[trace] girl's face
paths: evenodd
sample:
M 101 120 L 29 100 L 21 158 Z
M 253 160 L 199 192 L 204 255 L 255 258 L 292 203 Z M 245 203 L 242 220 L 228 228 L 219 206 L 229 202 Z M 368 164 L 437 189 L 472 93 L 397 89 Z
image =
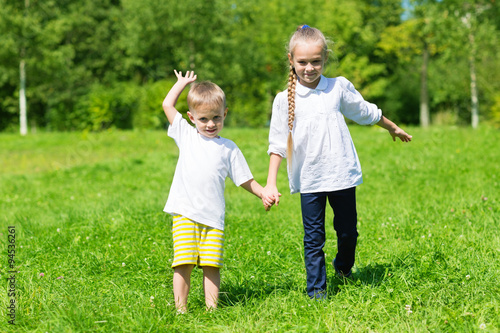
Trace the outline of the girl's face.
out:
M 299 78 L 299 83 L 314 90 L 320 81 L 320 77 L 324 69 L 324 65 L 327 58 L 324 54 L 322 45 L 314 42 L 303 42 L 296 45 L 293 51 L 293 55 L 289 53 L 288 55 L 291 65 L 295 68 L 295 72 Z

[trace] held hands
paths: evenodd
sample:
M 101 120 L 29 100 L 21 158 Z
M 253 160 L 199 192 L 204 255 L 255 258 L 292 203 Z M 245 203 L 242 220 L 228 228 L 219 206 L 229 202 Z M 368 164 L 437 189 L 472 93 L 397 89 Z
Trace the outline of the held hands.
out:
M 267 185 L 263 188 L 262 195 L 262 201 L 266 211 L 269 211 L 274 204 L 279 205 L 279 198 L 282 194 L 278 192 L 278 190 L 276 186 L 271 186 Z

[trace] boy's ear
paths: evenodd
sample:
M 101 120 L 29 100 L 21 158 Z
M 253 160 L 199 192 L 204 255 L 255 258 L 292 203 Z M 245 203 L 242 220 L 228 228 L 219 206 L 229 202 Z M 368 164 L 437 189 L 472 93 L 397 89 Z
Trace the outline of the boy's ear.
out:
M 187 111 L 187 114 L 190 120 L 193 124 L 195 123 L 194 118 L 191 112 L 189 111 Z
M 227 106 L 224 112 L 224 119 L 226 117 L 228 112 L 228 109 Z

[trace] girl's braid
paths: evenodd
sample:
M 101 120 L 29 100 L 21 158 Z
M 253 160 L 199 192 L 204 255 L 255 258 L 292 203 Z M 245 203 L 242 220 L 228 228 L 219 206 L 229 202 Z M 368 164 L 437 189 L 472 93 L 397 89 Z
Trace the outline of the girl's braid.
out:
M 295 112 L 295 91 L 297 80 L 297 76 L 294 69 L 292 65 L 290 65 L 290 70 L 288 82 L 288 87 L 287 91 L 288 95 L 288 122 L 289 132 L 287 140 L 287 161 L 290 168 L 291 166 L 291 161 L 293 149 L 293 145 L 292 132 L 295 115 L 294 110 Z
M 298 42 L 316 42 L 323 47 L 323 59 L 327 58 L 329 51 L 328 46 L 329 40 L 327 40 L 321 31 L 315 28 L 313 28 L 307 25 L 300 25 L 291 37 L 288 46 L 288 52 L 289 56 L 293 57 L 293 52 Z M 293 147 L 293 142 L 292 133 L 295 117 L 295 96 L 297 80 L 297 75 L 291 63 L 290 65 L 290 71 L 288 81 L 288 124 L 289 130 L 287 142 L 287 161 L 289 169 L 291 171 L 291 166 Z

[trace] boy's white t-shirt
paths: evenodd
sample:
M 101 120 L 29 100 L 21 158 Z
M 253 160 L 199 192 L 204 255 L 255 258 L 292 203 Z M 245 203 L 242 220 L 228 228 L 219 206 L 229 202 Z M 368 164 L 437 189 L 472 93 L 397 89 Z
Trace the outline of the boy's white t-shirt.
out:
M 179 157 L 167 202 L 164 208 L 165 212 L 174 215 L 179 214 L 199 223 L 224 231 L 225 206 L 224 193 L 226 176 L 230 178 L 238 186 L 254 178 L 242 153 L 233 141 L 221 137 L 209 138 L 203 136 L 181 116 L 178 112 L 173 122 L 168 129 L 168 135 L 174 139 L 179 149 Z

